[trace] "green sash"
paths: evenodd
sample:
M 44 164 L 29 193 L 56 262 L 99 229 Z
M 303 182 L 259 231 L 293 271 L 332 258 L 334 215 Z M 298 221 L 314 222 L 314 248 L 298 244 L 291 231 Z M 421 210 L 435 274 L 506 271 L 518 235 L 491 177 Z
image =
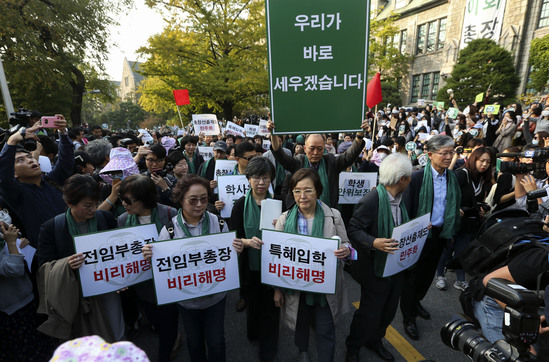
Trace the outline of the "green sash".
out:
M 447 179 L 447 186 L 446 203 L 443 228 L 439 238 L 451 239 L 460 227 L 460 211 L 461 190 L 460 190 L 457 178 L 453 172 L 448 169 L 446 173 Z M 419 203 L 417 215 L 421 216 L 431 212 L 433 208 L 434 190 L 432 175 L 432 168 L 430 160 L 429 160 L 424 169 L 423 179 L 419 197 Z M 431 237 L 431 230 L 429 233 L 429 237 Z
M 394 222 L 387 189 L 382 185 L 378 183 L 377 190 L 379 199 L 378 220 L 378 233 L 377 237 L 382 238 L 391 238 L 394 227 Z M 384 270 L 388 253 L 378 250 L 373 250 L 374 262 L 374 272 L 377 277 L 382 277 Z M 409 217 L 407 211 L 403 202 L 401 200 L 400 205 L 402 220 L 401 225 L 409 221 Z
M 286 172 L 284 168 L 280 163 L 281 162 L 276 162 L 276 173 L 275 171 L 276 179 L 276 187 L 281 187 L 283 186 L 286 174 Z
M 201 235 L 207 235 L 209 234 L 209 230 L 210 222 L 209 214 L 206 210 L 203 215 L 202 228 Z M 192 237 L 192 236 L 183 221 L 182 214 L 182 210 L 180 209 L 177 216 L 177 220 L 179 224 L 186 236 L 187 237 Z
M 326 167 L 324 158 L 321 158 L 318 168 L 318 173 L 322 183 L 323 187 L 323 191 L 319 198 L 321 201 L 328 205 L 331 205 L 330 200 L 330 190 L 329 188 L 330 184 L 327 175 L 326 171 Z M 306 155 L 305 158 L 304 168 L 311 168 L 311 165 Z
M 158 232 L 160 232 L 163 226 L 158 215 L 157 208 L 155 207 L 151 209 L 151 222 L 153 222 L 156 226 Z M 125 225 L 128 226 L 135 226 L 140 225 L 138 215 L 130 214 L 128 214 Z
M 191 161 L 186 153 L 187 152 L 183 152 L 184 157 L 186 158 L 189 167 L 188 169 L 188 173 L 195 174 L 196 172 L 194 162 L 197 158 L 197 152 L 196 150 L 193 154 L 193 156 L 192 161 Z
M 70 235 L 72 236 L 76 236 L 80 234 L 82 234 L 81 233 L 76 222 L 73 217 L 71 213 L 71 208 L 68 208 L 65 214 Z M 97 218 L 94 214 L 94 217 L 90 219 L 86 220 L 87 224 L 87 233 L 96 232 L 97 232 Z
M 201 177 L 206 178 L 206 176 L 207 170 L 211 161 L 215 159 L 213 157 L 206 161 L 206 162 L 202 167 L 202 169 L 200 175 Z M 215 176 L 214 174 L 214 178 L 215 180 Z
M 260 220 L 260 209 L 254 199 L 250 188 L 247 192 L 245 198 L 243 215 L 245 235 L 247 239 L 251 239 L 253 237 L 260 237 L 260 232 L 259 228 Z M 260 250 L 252 248 L 248 248 L 247 253 L 248 251 L 249 266 L 252 271 L 260 271 Z M 266 198 L 272 198 L 269 192 L 267 192 Z

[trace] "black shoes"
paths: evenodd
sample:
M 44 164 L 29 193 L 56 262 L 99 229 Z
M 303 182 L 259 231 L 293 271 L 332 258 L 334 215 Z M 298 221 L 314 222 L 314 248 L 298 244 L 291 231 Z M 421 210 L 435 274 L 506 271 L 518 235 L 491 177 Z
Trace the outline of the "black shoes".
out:
M 404 328 L 405 332 L 408 336 L 410 338 L 413 340 L 417 340 L 419 339 L 419 335 L 416 323 L 414 322 L 404 322 Z
M 375 352 L 382 360 L 387 361 L 394 361 L 394 356 L 383 346 L 382 342 L 380 342 L 374 346 L 370 347 L 371 346 L 367 346 L 367 348 Z
M 347 349 L 345 362 L 359 362 L 359 359 L 358 352 L 352 352 L 348 350 Z
M 417 312 L 419 317 L 423 319 L 428 320 L 430 319 L 430 313 L 419 303 L 418 302 L 417 308 Z

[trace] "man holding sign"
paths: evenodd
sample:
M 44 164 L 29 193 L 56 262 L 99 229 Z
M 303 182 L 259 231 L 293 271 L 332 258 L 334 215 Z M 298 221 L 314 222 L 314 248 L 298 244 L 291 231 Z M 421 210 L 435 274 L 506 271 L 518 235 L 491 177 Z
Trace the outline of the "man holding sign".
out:
M 366 194 L 359 203 L 349 225 L 349 238 L 359 254 L 357 276 L 361 286 L 361 296 L 359 309 L 355 311 L 350 329 L 350 333 L 346 340 L 347 350 L 347 361 L 358 361 L 358 354 L 361 347 L 365 346 L 374 351 L 384 360 L 392 360 L 394 356 L 382 345 L 382 340 L 396 313 L 403 283 L 403 272 L 384 279 L 383 274 L 388 253 L 393 254 L 400 249 L 398 243 L 392 238 L 393 228 L 408 221 L 408 214 L 402 199 L 403 193 L 411 182 L 412 168 L 410 160 L 404 155 L 398 153 L 387 156 L 380 166 L 379 173 L 379 184 L 375 190 Z

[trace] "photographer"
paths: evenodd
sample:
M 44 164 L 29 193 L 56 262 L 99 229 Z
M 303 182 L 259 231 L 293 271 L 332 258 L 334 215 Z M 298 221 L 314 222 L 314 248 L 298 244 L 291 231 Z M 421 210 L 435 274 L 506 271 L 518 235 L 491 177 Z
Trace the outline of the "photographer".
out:
M 63 185 L 65 181 L 73 173 L 74 156 L 72 143 L 69 138 L 66 129 L 67 122 L 62 115 L 56 115 L 60 119 L 53 121 L 60 135 L 60 140 L 58 160 L 52 171 L 43 176 L 39 164 L 32 156 L 30 152 L 17 145 L 29 139 L 37 140 L 35 133 L 40 127 L 39 123 L 29 128 L 22 127 L 15 133 L 11 135 L 0 153 L 0 195 L 6 203 L 17 215 L 21 221 L 32 246 L 37 247 L 39 230 L 41 224 L 56 215 L 65 211 L 65 205 L 60 190 L 51 184 L 59 186 Z
M 515 195 L 516 207 L 526 210 L 528 209 L 526 193 L 542 188 L 549 189 L 549 183 L 547 177 L 547 171 L 549 171 L 549 160 L 547 160 L 545 166 L 545 173 L 541 174 L 540 173 L 528 174 L 516 174 L 515 191 Z M 533 158 L 522 157 L 520 159 L 521 163 L 529 164 L 533 163 Z M 537 198 L 537 203 L 540 205 L 549 199 L 549 196 Z M 524 150 L 533 149 L 535 147 L 525 147 Z
M 151 177 L 157 188 L 158 195 L 158 202 L 162 204 L 172 206 L 173 204 L 171 197 L 171 192 L 178 180 L 172 175 L 167 172 L 170 171 L 165 169 L 166 163 L 165 161 L 166 157 L 166 151 L 164 147 L 159 144 L 155 144 L 150 147 L 150 153 L 147 154 L 145 159 L 147 170 L 145 174 Z

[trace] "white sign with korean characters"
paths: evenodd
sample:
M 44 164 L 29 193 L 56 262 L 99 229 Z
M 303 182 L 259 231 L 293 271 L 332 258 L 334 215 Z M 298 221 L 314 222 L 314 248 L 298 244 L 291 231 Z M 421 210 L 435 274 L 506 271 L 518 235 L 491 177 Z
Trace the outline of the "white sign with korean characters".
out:
M 387 254 L 387 257 L 383 277 L 387 277 L 398 273 L 407 269 L 415 264 L 419 259 L 426 240 L 429 233 L 430 213 L 429 213 L 394 228 L 392 237 L 398 244 L 399 249 L 392 254 Z
M 268 123 L 268 120 L 260 120 L 259 125 L 259 135 L 264 136 L 270 135 L 270 133 L 267 127 Z
M 249 137 L 253 137 L 259 133 L 259 127 L 258 125 L 246 124 L 244 126 L 246 136 Z
M 240 197 L 244 196 L 250 187 L 249 183 L 245 175 L 228 175 L 218 177 L 218 182 L 219 200 L 224 202 L 225 206 L 220 212 L 221 218 L 227 218 L 231 216 L 231 214 L 234 202 L 240 198 Z
M 355 172 L 341 172 L 339 178 L 339 204 L 357 204 L 362 198 L 365 195 L 377 186 L 377 173 Z
M 153 247 L 153 254 L 151 262 L 158 305 L 167 304 L 192 299 L 240 288 L 239 280 L 238 261 L 237 253 L 231 244 L 236 236 L 235 232 L 222 233 L 156 242 Z
M 213 147 L 199 146 L 198 145 L 198 150 L 200 155 L 204 158 L 204 161 L 208 161 L 210 159 L 214 157 L 213 154 Z
M 484 38 L 493 40 L 498 44 L 500 38 L 506 4 L 506 0 L 468 0 L 465 9 L 465 14 L 463 22 L 461 37 L 460 50 L 466 47 L 472 40 Z
M 85 258 L 82 267 L 78 268 L 83 297 L 88 297 L 108 293 L 148 280 L 152 278 L 149 262 L 143 258 L 141 249 L 147 243 L 158 240 L 158 233 L 155 224 L 146 224 L 137 226 L 110 230 L 101 232 L 74 236 L 75 253 L 83 253 Z
M 225 133 L 227 134 L 231 134 L 237 136 L 245 136 L 245 131 L 244 127 L 242 127 L 230 121 L 228 121 L 226 126 L 225 129 Z
M 205 135 L 220 135 L 220 130 L 216 114 L 192 114 L 192 121 L 194 129 L 195 134 L 198 135 L 202 133 Z
M 216 160 L 215 163 L 214 173 L 214 177 L 217 181 L 217 177 L 222 176 L 224 176 L 230 174 L 234 171 L 235 166 L 237 165 L 237 161 L 233 160 Z M 214 194 L 218 194 L 218 188 L 217 186 L 214 190 Z
M 270 230 L 262 230 L 262 237 L 263 245 L 261 249 L 261 283 L 277 287 L 317 293 L 334 294 L 336 289 L 337 263 L 337 258 L 334 254 L 335 250 L 339 249 L 339 239 L 318 238 L 302 235 Z

